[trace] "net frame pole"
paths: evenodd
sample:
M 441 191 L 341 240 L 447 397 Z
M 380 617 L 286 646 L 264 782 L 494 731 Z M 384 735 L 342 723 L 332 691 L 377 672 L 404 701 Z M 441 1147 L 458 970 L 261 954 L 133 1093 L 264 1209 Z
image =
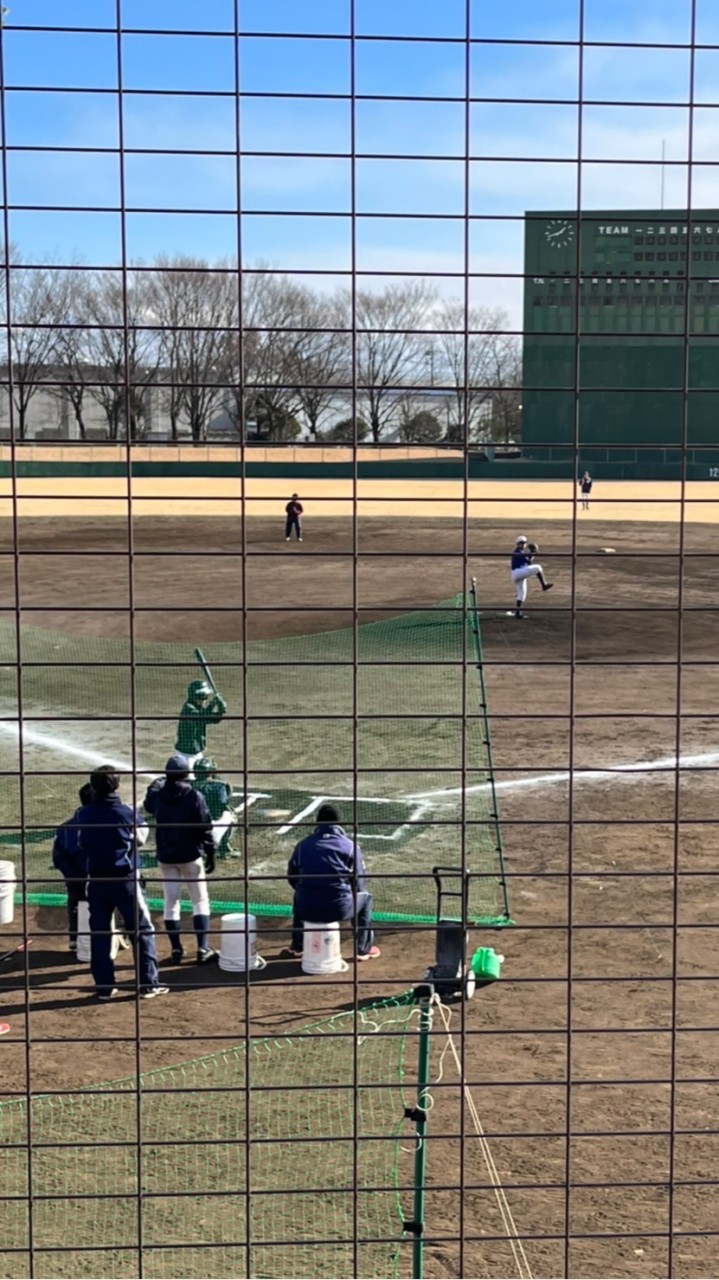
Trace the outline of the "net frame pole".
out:
M 432 1004 L 435 994 L 430 986 L 418 992 L 420 1014 L 418 1054 L 418 1069 L 415 1119 L 415 1143 L 413 1220 L 411 1226 L 413 1232 L 412 1273 L 413 1280 L 422 1280 L 424 1273 L 424 1232 L 427 1150 L 426 1139 L 428 1118 L 430 1049 L 430 1040 L 433 1018 Z
M 492 816 L 495 839 L 495 849 L 499 860 L 500 872 L 499 882 L 501 886 L 505 918 L 510 920 L 510 911 L 505 866 L 503 843 L 496 786 L 484 669 L 484 661 L 479 618 L 479 611 L 477 591 L 477 579 L 473 577 L 470 583 L 469 606 L 471 629 L 473 634 L 480 685 L 480 704 L 485 736 L 484 740 L 487 756 L 490 792 L 492 800 Z

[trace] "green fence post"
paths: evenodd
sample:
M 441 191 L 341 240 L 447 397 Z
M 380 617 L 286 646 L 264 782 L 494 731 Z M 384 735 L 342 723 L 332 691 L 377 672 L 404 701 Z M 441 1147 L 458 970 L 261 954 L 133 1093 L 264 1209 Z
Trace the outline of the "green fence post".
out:
M 430 1036 L 433 1018 L 432 1005 L 434 990 L 432 985 L 418 987 L 414 993 L 420 1007 L 417 1092 L 415 1109 L 408 1110 L 407 1115 L 414 1120 L 416 1131 L 414 1174 L 414 1192 L 413 1221 L 405 1224 L 405 1229 L 413 1232 L 412 1280 L 422 1280 L 424 1273 L 424 1226 L 426 1169 L 427 1157 L 426 1140 L 427 1128 L 430 1052 Z

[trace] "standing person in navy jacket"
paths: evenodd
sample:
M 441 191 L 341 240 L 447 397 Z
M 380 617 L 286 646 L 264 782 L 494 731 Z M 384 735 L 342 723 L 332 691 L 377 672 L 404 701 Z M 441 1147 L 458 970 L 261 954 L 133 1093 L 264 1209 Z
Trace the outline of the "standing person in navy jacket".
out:
M 90 803 L 93 798 L 93 793 L 90 784 L 86 783 L 79 790 L 80 807 L 76 809 L 74 815 L 57 829 L 52 850 L 52 859 L 54 867 L 62 874 L 67 894 L 68 928 L 69 936 L 69 951 L 77 952 L 78 910 L 79 903 L 87 901 L 86 892 L 87 872 L 85 855 L 81 847 L 78 817 L 82 807 Z
M 301 519 L 303 512 L 303 507 L 296 492 L 287 504 L 285 510 L 286 515 L 285 534 L 285 540 L 290 541 L 292 532 L 294 529 L 298 541 L 302 543 L 302 524 Z
M 90 775 L 93 799 L 81 808 L 76 816 L 80 832 L 81 847 L 86 860 L 88 879 L 87 893 L 91 935 L 91 968 L 99 1000 L 110 1000 L 117 992 L 111 949 L 112 916 L 115 909 L 120 912 L 127 932 L 133 940 L 141 997 L 145 999 L 168 993 L 169 988 L 160 986 L 153 925 L 139 879 L 138 846 L 147 837 L 147 825 L 139 810 L 123 803 L 119 791 L 120 779 L 112 766 L 104 765 Z
M 165 776 L 152 784 L 145 797 L 144 808 L 156 819 L 156 848 L 158 865 L 163 879 L 165 929 L 170 939 L 173 963 L 181 963 L 184 953 L 181 940 L 181 900 L 183 883 L 187 886 L 193 907 L 193 923 L 197 944 L 197 959 L 200 964 L 214 960 L 218 957 L 209 944 L 210 906 L 206 876 L 214 871 L 215 861 L 212 821 L 205 797 L 192 786 L 190 760 L 178 753 L 167 761 Z
M 366 889 L 366 873 L 360 847 L 349 838 L 340 824 L 340 814 L 333 805 L 326 803 L 319 808 L 315 831 L 296 846 L 288 865 L 288 880 L 294 891 L 293 925 L 291 950 L 294 955 L 301 956 L 303 948 L 303 920 L 321 923 L 357 919 L 357 961 L 365 961 L 379 957 L 380 949 L 373 945 L 372 919 L 372 896 Z

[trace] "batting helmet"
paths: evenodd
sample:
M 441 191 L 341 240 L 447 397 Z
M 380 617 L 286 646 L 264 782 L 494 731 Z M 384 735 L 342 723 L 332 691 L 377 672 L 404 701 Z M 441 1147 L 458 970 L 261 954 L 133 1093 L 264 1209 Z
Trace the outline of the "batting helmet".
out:
M 208 697 L 212 695 L 212 689 L 206 681 L 197 679 L 193 681 L 188 685 L 187 694 L 189 700 L 193 702 L 200 698 Z
M 211 758 L 205 757 L 201 757 L 195 762 L 194 769 L 195 775 L 205 775 L 217 772 L 216 763 Z

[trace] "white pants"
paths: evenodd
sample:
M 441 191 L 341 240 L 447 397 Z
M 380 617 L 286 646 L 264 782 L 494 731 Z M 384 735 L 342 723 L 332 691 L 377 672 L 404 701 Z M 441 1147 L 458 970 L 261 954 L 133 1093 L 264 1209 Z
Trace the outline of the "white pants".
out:
M 213 822 L 212 827 L 212 837 L 216 850 L 226 835 L 231 832 L 235 824 L 236 814 L 232 811 L 228 809 L 223 812 L 220 818 Z
M 518 602 L 524 603 L 527 596 L 527 582 L 529 578 L 543 576 L 542 566 L 538 564 L 531 564 L 511 571 L 511 576 L 515 589 L 517 603 Z
M 177 864 L 158 863 L 163 882 L 164 906 L 164 920 L 180 921 L 181 912 L 180 908 L 183 883 L 187 886 L 188 892 L 193 905 L 193 915 L 210 915 L 210 906 L 203 860 L 199 858 L 189 863 Z

